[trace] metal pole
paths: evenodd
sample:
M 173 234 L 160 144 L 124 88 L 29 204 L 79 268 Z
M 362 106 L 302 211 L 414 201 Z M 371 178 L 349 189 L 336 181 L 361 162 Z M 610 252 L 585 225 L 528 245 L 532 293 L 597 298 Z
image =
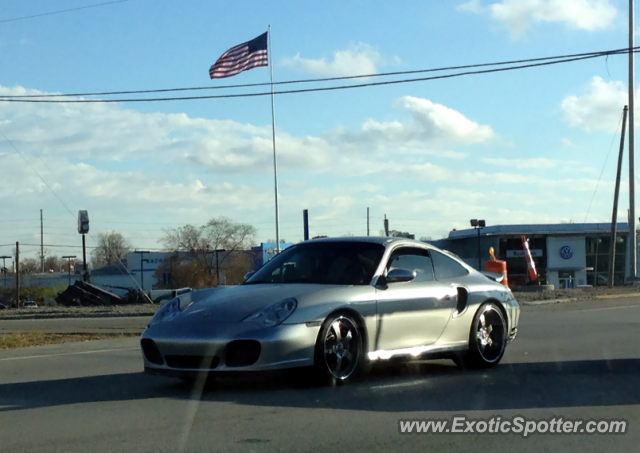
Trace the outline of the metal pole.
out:
M 636 234 L 635 195 L 635 105 L 634 101 L 635 91 L 635 68 L 634 39 L 634 0 L 629 0 L 629 83 L 628 89 L 629 103 L 628 101 L 629 115 L 629 189 L 630 227 L 631 271 L 631 277 L 635 280 L 637 273 L 637 257 Z
M 480 272 L 482 271 L 481 260 L 481 241 L 480 232 L 481 228 L 479 226 L 477 229 L 477 237 L 478 257 L 478 271 Z
M 88 281 L 87 270 L 86 250 L 85 243 L 85 234 L 82 234 L 82 239 L 83 259 L 83 268 L 84 272 L 82 280 L 84 281 Z
M 220 276 L 219 265 L 219 261 L 218 256 L 219 258 L 219 254 L 218 250 L 215 251 L 216 263 L 216 268 L 217 282 L 216 286 L 219 286 L 220 284 Z
M 72 258 L 68 258 L 68 286 L 71 286 L 71 281 L 70 264 L 70 259 Z
M 40 213 L 41 233 L 41 270 L 43 274 L 45 272 L 44 267 L 44 260 L 43 241 L 43 211 L 44 210 L 40 209 Z
M 387 218 L 386 217 L 386 213 L 385 215 L 384 224 L 385 236 L 389 237 L 389 222 Z
M 273 68 L 271 42 L 271 29 L 269 24 L 268 29 L 268 55 L 270 71 L 271 95 L 272 128 L 273 155 L 274 163 L 274 176 L 275 198 L 275 209 L 276 231 L 276 253 L 280 254 L 279 224 L 279 211 L 278 190 L 277 167 L 276 144 L 275 117 L 274 99 L 273 76 Z
M 303 211 L 303 215 L 304 235 L 304 239 L 305 241 L 309 240 L 309 229 L 308 210 L 306 209 L 304 210 Z
M 16 282 L 16 303 L 19 308 L 20 300 L 20 269 L 19 246 L 19 242 L 16 242 L 16 254 L 15 258 Z
M 367 236 L 371 235 L 370 234 L 370 229 L 369 218 L 370 220 L 369 213 L 369 207 L 367 207 Z
M 610 246 L 609 269 L 609 286 L 611 289 L 614 285 L 615 259 L 615 249 L 617 230 L 617 217 L 620 182 L 621 176 L 623 155 L 625 135 L 626 122 L 628 110 L 628 106 L 625 106 L 623 112 L 623 117 L 621 135 L 619 153 L 617 172 L 615 187 L 612 217 Z

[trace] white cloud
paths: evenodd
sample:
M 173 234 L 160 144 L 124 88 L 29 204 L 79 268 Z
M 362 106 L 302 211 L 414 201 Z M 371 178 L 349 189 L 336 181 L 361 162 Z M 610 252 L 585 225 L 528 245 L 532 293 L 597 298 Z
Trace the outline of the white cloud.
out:
M 202 223 L 214 216 L 225 215 L 235 220 L 254 224 L 259 228 L 258 241 L 274 236 L 271 128 L 233 121 L 192 118 L 185 114 L 146 113 L 112 104 L 6 104 L 0 104 L 0 127 L 72 211 L 90 209 L 94 231 L 116 229 L 133 238 L 134 246 L 154 248 L 162 226 L 144 226 L 144 222 Z M 405 96 L 394 101 L 396 120 L 363 119 L 359 128 L 339 128 L 303 137 L 280 130 L 277 138 L 279 164 L 282 236 L 292 241 L 301 238 L 300 210 L 310 209 L 313 232 L 333 235 L 364 231 L 364 221 L 348 220 L 364 215 L 367 206 L 372 208 L 372 223 L 381 219 L 384 213 L 400 218 L 423 218 L 434 223 L 436 230 L 401 228 L 418 234 L 445 235 L 457 221 L 458 212 L 496 213 L 496 199 L 505 210 L 492 223 L 513 223 L 509 216 L 543 219 L 547 209 L 565 215 L 561 205 L 565 199 L 580 200 L 592 193 L 596 180 L 588 178 L 554 180 L 553 169 L 540 176 L 531 176 L 510 161 L 501 171 L 479 171 L 464 158 L 472 154 L 480 159 L 484 143 L 489 145 L 496 135 L 493 128 L 452 108 L 427 99 Z M 29 218 L 43 206 L 46 218 L 69 218 L 68 226 L 53 232 L 77 238 L 74 216 L 65 210 L 52 193 L 6 142 L 0 139 L 0 164 L 4 175 L 0 182 L 1 218 Z M 22 231 L 8 232 L 3 244 L 19 240 L 32 243 L 34 230 L 24 231 L 24 240 L 19 237 Z M 34 90 L 0 87 L 0 94 L 43 94 Z M 142 222 L 138 230 L 129 230 L 132 226 L 105 222 Z M 529 193 L 546 194 L 537 199 Z M 556 200 L 550 209 L 546 200 Z M 62 243 L 74 241 L 61 236 Z
M 544 158 L 516 159 L 494 158 L 482 158 L 481 161 L 490 165 L 516 168 L 521 169 L 547 169 L 555 167 L 558 162 L 550 159 Z
M 371 46 L 363 43 L 359 43 L 344 50 L 335 51 L 333 55 L 333 60 L 328 61 L 326 58 L 314 59 L 302 58 L 299 53 L 293 57 L 283 59 L 282 64 L 297 70 L 319 75 L 334 76 L 343 76 L 369 74 L 373 74 L 378 73 L 379 67 L 391 64 L 396 64 L 401 61 L 397 56 L 391 59 L 384 58 L 380 53 Z
M 467 12 L 478 13 L 482 12 L 483 8 L 480 2 L 480 0 L 471 0 L 466 3 L 458 5 L 456 8 L 459 11 Z
M 459 11 L 478 13 L 488 12 L 495 19 L 508 27 L 513 37 L 521 37 L 531 25 L 538 23 L 563 23 L 571 28 L 592 31 L 608 28 L 613 22 L 617 15 L 617 8 L 608 0 L 506 0 L 483 7 L 479 1 L 474 0 L 458 6 Z
M 586 93 L 581 96 L 572 95 L 567 97 L 562 101 L 561 106 L 565 121 L 572 126 L 581 128 L 587 131 L 603 131 L 609 133 L 614 133 L 620 120 L 623 108 L 628 102 L 628 94 L 627 87 L 623 82 L 617 81 L 606 82 L 600 77 L 596 76 L 591 79 Z
M 564 147 L 571 148 L 575 148 L 576 146 L 572 141 L 566 138 L 562 138 L 561 141 L 561 142 Z
M 494 130 L 489 125 L 481 125 L 467 118 L 459 112 L 443 105 L 434 103 L 426 99 L 409 96 L 405 96 L 393 102 L 394 108 L 407 111 L 411 114 L 413 122 L 403 123 L 399 121 L 386 122 L 382 123 L 374 120 L 369 120 L 362 125 L 360 132 L 355 135 L 355 140 L 365 140 L 378 143 L 391 142 L 405 142 L 432 140 L 442 140 L 454 143 L 483 143 L 494 137 Z M 348 140 L 353 139 L 353 135 L 343 137 Z

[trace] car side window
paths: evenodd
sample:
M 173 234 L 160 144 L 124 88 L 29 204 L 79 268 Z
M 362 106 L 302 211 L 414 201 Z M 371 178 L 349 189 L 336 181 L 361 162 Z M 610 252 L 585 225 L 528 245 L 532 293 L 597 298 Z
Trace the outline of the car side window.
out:
M 438 280 L 448 279 L 463 276 L 468 274 L 468 270 L 453 259 L 441 253 L 432 250 L 431 253 L 435 274 L 435 278 Z
M 428 250 L 416 248 L 400 248 L 394 251 L 391 256 L 387 265 L 387 271 L 390 271 L 394 269 L 404 269 L 416 272 L 416 277 L 413 282 L 433 281 L 434 277 L 432 261 Z

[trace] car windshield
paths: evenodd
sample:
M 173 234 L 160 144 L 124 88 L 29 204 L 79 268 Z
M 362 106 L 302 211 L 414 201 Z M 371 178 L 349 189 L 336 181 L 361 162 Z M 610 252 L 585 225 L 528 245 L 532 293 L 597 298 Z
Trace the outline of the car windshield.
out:
M 268 263 L 245 282 L 245 284 L 270 283 L 298 283 L 340 285 L 365 285 L 369 284 L 384 252 L 384 247 L 379 244 L 360 242 L 320 242 L 296 245 L 287 249 Z

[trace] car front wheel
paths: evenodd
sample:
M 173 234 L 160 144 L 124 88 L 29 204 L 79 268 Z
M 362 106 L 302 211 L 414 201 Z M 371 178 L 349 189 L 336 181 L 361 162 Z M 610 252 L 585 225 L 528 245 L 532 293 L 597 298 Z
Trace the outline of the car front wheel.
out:
M 356 322 L 349 314 L 337 314 L 326 319 L 320 332 L 316 345 L 313 372 L 320 384 L 337 385 L 344 384 L 364 369 L 363 342 L 361 333 Z
M 492 302 L 487 302 L 481 306 L 474 318 L 471 328 L 469 342 L 469 350 L 464 358 L 464 366 L 468 368 L 477 369 L 484 369 L 496 366 L 501 360 L 504 354 L 506 343 L 506 334 L 507 328 L 505 319 L 499 306 Z

